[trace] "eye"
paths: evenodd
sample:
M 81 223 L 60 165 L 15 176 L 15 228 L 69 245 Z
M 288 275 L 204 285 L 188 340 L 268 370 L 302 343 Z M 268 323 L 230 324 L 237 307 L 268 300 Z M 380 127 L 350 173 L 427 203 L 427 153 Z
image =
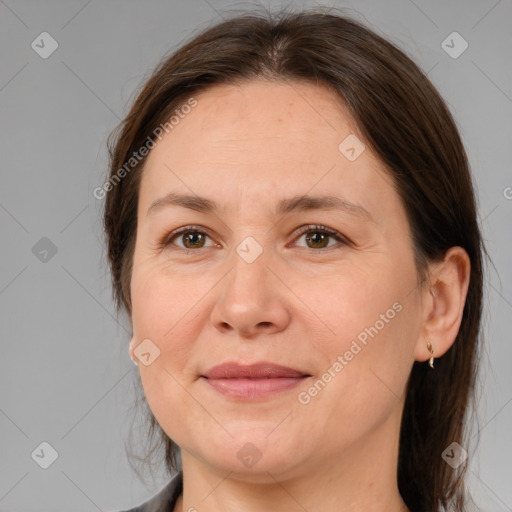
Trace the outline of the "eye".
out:
M 185 250 L 192 250 L 216 246 L 216 243 L 209 246 L 205 246 L 206 239 L 211 237 L 199 226 L 187 226 L 172 232 L 164 237 L 164 238 L 160 243 L 160 248 L 165 248 L 171 245 L 174 245 Z M 174 244 L 174 240 L 180 240 L 184 245 Z
M 306 247 L 312 249 L 321 249 L 329 247 L 329 239 L 334 239 L 344 245 L 349 245 L 349 241 L 338 232 L 324 226 L 316 225 L 308 225 L 302 227 L 299 231 L 299 238 L 295 239 L 297 240 L 305 236 Z
M 206 233 L 202 227 L 192 225 L 180 228 L 166 235 L 159 243 L 161 249 L 168 248 L 173 245 L 188 252 L 208 247 L 221 247 L 217 244 L 206 245 L 206 240 L 212 238 Z M 336 244 L 329 245 L 329 239 L 333 239 L 344 245 L 349 245 L 350 241 L 338 232 L 324 226 L 318 225 L 306 225 L 299 229 L 298 237 L 295 241 L 305 236 L 306 248 L 313 249 L 320 249 L 329 248 Z M 181 241 L 182 245 L 174 242 Z

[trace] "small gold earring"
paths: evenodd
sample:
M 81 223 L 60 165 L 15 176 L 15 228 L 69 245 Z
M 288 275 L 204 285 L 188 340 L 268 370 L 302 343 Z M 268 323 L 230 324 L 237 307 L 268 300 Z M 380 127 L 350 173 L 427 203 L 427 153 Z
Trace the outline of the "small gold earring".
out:
M 433 353 L 434 355 L 434 350 L 431 343 L 429 342 L 428 341 L 427 348 L 432 356 L 429 361 L 429 366 L 432 368 L 434 368 L 434 360 Z

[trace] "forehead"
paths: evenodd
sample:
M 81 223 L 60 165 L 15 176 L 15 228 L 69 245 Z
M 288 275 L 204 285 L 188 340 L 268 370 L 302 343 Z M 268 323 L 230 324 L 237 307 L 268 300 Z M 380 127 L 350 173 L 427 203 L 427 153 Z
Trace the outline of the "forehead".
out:
M 339 97 L 324 85 L 314 85 L 303 82 L 253 80 L 233 85 L 219 85 L 203 92 L 197 96 L 198 105 L 187 119 L 186 129 L 202 134 L 203 150 L 214 149 L 221 145 L 223 149 L 231 147 L 250 149 L 258 149 L 258 140 L 267 150 L 259 156 L 268 159 L 268 152 L 283 149 L 284 145 L 292 145 L 294 139 L 301 143 L 303 153 L 314 152 L 320 142 L 322 148 L 336 147 L 340 133 L 357 131 L 356 126 L 348 110 Z M 290 155 L 280 151 L 279 156 L 282 158 Z
M 221 194 L 225 203 L 231 197 L 234 203 L 242 197 L 249 201 L 268 201 L 272 196 L 286 197 L 305 193 L 314 186 L 317 193 L 333 192 L 333 187 L 342 188 L 345 196 L 352 194 L 355 200 L 364 190 L 368 191 L 384 178 L 382 167 L 369 150 L 365 150 L 355 161 L 350 161 L 339 151 L 339 144 L 348 136 L 360 133 L 348 109 L 337 95 L 326 86 L 300 82 L 274 82 L 255 80 L 232 85 L 215 86 L 194 96 L 198 103 L 151 151 L 146 161 L 141 182 L 140 199 L 147 209 L 149 202 L 172 190 L 210 197 Z

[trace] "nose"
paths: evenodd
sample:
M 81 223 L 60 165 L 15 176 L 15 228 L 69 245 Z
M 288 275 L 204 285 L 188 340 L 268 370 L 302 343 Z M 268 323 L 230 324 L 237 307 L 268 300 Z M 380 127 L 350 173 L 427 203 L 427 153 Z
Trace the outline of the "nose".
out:
M 278 266 L 272 263 L 271 259 L 264 251 L 256 260 L 249 263 L 234 252 L 232 269 L 218 285 L 218 297 L 212 310 L 210 319 L 215 328 L 225 334 L 229 334 L 247 338 L 253 338 L 263 334 L 274 334 L 284 330 L 290 322 L 290 293 L 283 282 L 283 276 L 278 276 L 279 272 L 274 269 Z

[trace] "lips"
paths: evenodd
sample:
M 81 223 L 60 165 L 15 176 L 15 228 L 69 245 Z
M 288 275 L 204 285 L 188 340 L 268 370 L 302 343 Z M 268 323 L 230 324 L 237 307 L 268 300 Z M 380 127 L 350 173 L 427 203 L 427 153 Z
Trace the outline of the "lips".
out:
M 237 401 L 259 401 L 269 399 L 275 395 L 292 389 L 311 376 L 298 370 L 267 362 L 248 365 L 240 365 L 236 363 L 226 363 L 212 368 L 200 377 L 208 384 L 211 389 L 227 398 Z
M 263 362 L 250 365 L 241 365 L 234 363 L 227 363 L 213 367 L 201 376 L 211 379 L 263 379 L 286 378 L 297 378 L 309 376 L 309 375 L 294 369 L 267 362 Z

